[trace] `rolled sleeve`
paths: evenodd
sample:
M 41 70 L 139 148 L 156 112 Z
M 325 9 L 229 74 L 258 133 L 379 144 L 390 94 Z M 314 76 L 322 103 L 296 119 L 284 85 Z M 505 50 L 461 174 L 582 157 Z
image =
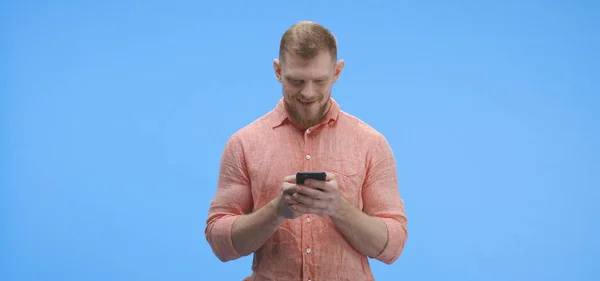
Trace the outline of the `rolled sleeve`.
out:
M 401 222 L 396 219 L 390 218 L 382 218 L 387 228 L 388 232 L 388 241 L 384 249 L 378 256 L 373 258 L 387 264 L 391 264 L 395 262 L 400 256 L 403 250 L 407 237 L 407 233 L 406 224 Z
M 217 190 L 214 198 L 210 204 L 206 226 L 205 233 L 206 238 L 214 253 L 220 260 L 224 262 L 240 258 L 242 256 L 234 249 L 232 238 L 232 228 L 235 221 L 239 216 L 249 213 L 253 204 L 250 187 L 250 183 L 244 160 L 244 153 L 242 143 L 237 135 L 233 135 L 226 144 L 221 161 Z
M 223 262 L 237 259 L 241 257 L 241 256 L 235 249 L 232 242 L 232 227 L 234 223 L 238 216 L 224 216 L 214 220 L 213 222 L 208 224 L 207 233 L 206 238 L 216 256 Z
M 387 233 L 388 237 L 386 245 L 381 253 L 373 258 L 387 264 L 391 264 L 399 258 L 403 250 L 408 236 L 407 225 L 407 219 L 405 211 L 404 204 L 399 192 L 395 158 L 390 146 L 382 135 L 380 135 L 369 161 L 366 179 L 363 188 L 363 211 L 369 215 L 381 218 L 387 227 Z

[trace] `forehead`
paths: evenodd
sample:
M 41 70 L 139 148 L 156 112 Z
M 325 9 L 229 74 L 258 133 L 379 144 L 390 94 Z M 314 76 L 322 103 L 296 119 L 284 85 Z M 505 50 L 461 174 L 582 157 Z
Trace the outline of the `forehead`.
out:
M 334 71 L 335 63 L 331 56 L 328 52 L 320 52 L 318 55 L 312 58 L 304 58 L 295 54 L 287 53 L 285 54 L 281 65 L 281 69 L 284 75 L 299 78 L 311 78 L 331 75 Z

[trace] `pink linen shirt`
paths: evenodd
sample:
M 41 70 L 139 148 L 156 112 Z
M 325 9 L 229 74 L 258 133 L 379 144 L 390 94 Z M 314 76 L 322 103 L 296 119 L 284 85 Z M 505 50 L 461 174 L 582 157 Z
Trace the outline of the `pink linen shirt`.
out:
M 400 257 L 407 239 L 407 220 L 403 202 L 399 193 L 395 158 L 389 145 L 383 135 L 357 118 L 340 110 L 336 101 L 331 98 L 331 106 L 322 122 L 304 131 L 300 130 L 291 122 L 281 99 L 273 110 L 233 134 L 227 142 L 222 156 L 216 194 L 210 205 L 205 233 L 207 240 L 216 256 L 223 262 L 241 258 L 233 247 L 231 235 L 233 222 L 240 216 L 260 209 L 280 194 L 280 187 L 284 177 L 300 171 L 322 171 L 335 174 L 341 195 L 354 206 L 368 215 L 381 218 L 387 227 L 388 241 L 383 251 L 375 259 L 390 265 Z M 347 241 L 329 217 L 305 215 L 293 220 L 286 220 L 280 227 L 254 255 L 251 274 L 244 281 L 283 280 L 326 281 L 347 280 L 374 281 L 368 258 L 357 250 Z

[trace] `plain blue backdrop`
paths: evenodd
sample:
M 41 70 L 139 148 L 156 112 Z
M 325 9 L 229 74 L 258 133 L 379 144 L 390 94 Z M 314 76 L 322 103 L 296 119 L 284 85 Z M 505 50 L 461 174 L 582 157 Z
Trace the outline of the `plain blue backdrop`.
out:
M 409 238 L 402 256 L 394 265 L 371 262 L 376 280 L 599 280 L 600 118 L 600 6 L 597 1 L 380 1 L 369 2 L 327 1 L 6 1 L 0 3 L 1 174 L 0 179 L 0 280 L 239 280 L 250 274 L 251 256 L 223 264 L 213 255 L 203 235 L 208 206 L 214 194 L 222 149 L 229 135 L 272 109 L 282 94 L 272 71 L 272 61 L 277 55 L 280 36 L 290 25 L 301 20 L 314 20 L 330 28 L 339 40 L 339 53 L 347 65 L 332 94 L 344 110 L 364 120 L 387 137 L 397 158 L 401 194 L 405 200 L 409 224 Z

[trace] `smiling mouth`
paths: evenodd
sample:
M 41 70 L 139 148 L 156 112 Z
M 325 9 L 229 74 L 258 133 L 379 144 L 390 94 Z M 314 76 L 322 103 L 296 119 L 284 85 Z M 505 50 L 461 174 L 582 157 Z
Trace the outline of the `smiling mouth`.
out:
M 316 100 L 310 101 L 306 101 L 298 99 L 299 102 L 304 105 L 310 105 L 316 102 Z

